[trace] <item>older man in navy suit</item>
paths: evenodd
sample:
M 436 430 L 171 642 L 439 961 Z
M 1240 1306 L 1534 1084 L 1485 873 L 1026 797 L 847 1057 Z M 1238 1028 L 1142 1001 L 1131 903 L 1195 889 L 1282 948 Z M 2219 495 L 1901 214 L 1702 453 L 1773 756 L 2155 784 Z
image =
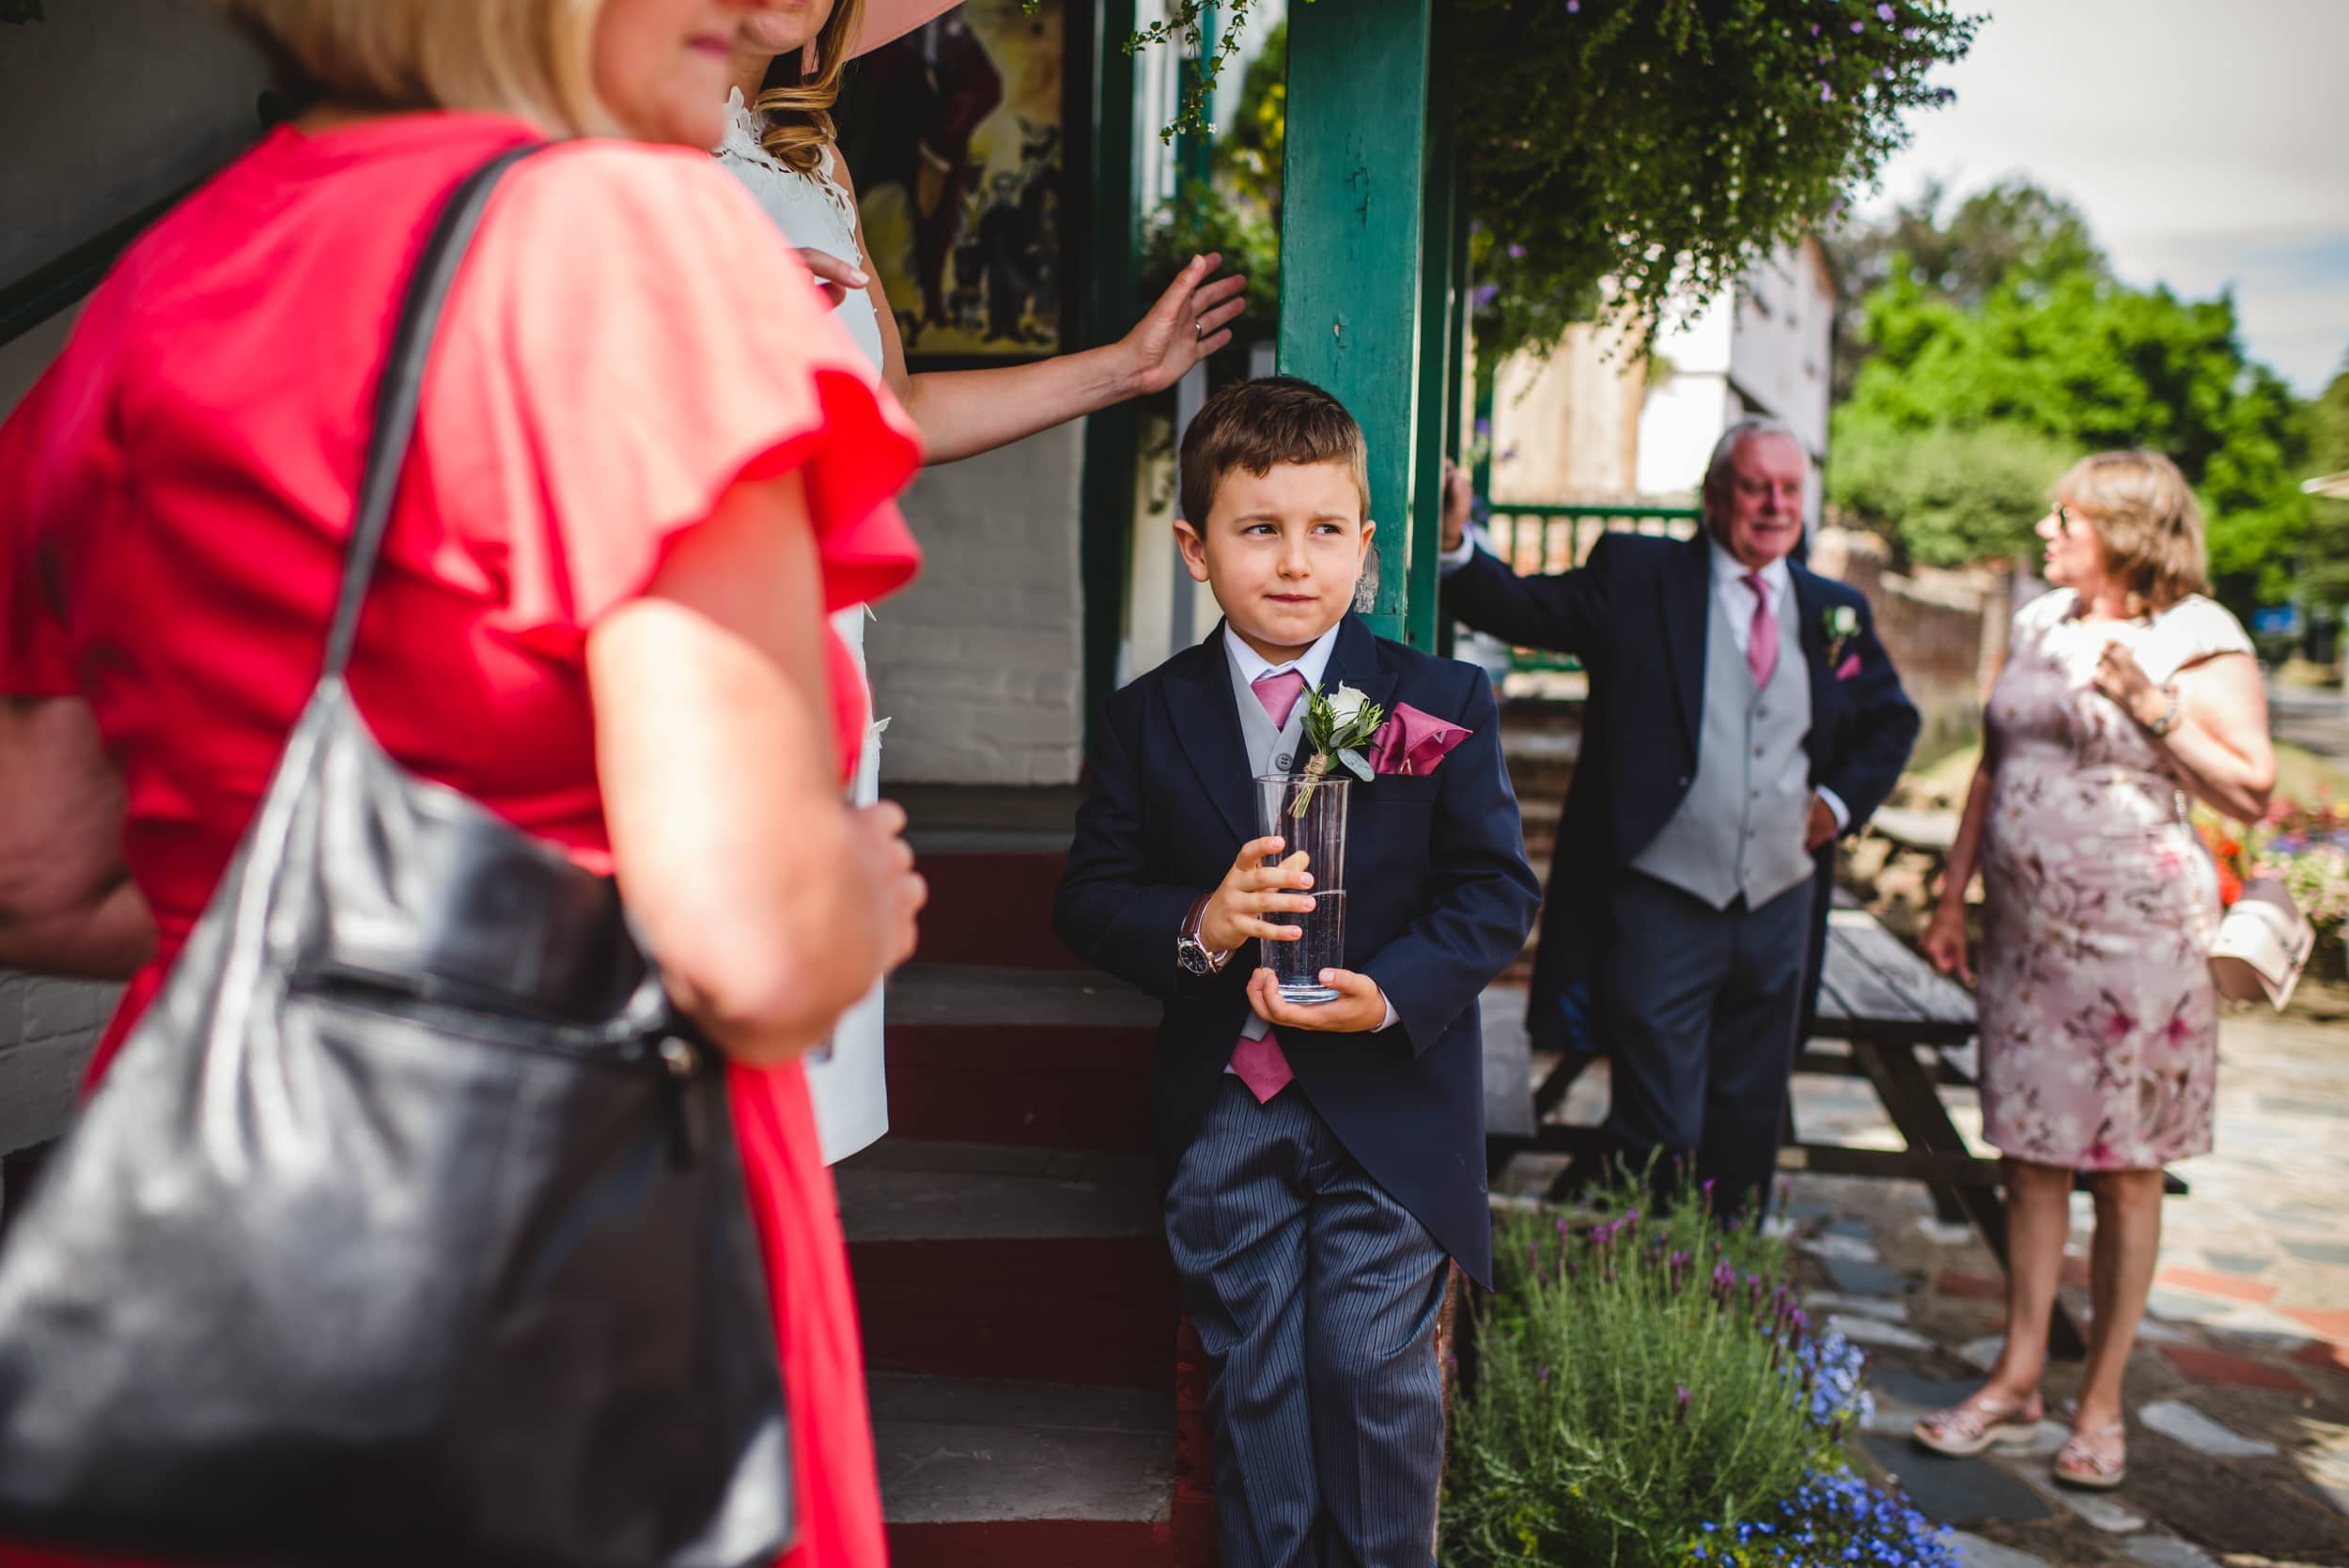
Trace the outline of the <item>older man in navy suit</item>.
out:
M 1446 505 L 1443 604 L 1460 622 L 1512 643 L 1578 655 L 1591 678 L 1583 744 L 1560 831 L 1528 1017 L 1537 1048 L 1608 1051 L 1612 1064 L 1611 1141 L 1633 1160 L 1690 1161 L 1723 1211 L 1766 1202 L 1810 975 L 1824 936 L 1835 836 L 1865 822 L 1898 779 L 1920 726 L 1875 631 L 1863 596 L 1787 560 L 1803 536 L 1807 455 L 1787 429 L 1751 418 L 1724 433 L 1704 475 L 1704 530 L 1688 542 L 1610 533 L 1577 571 L 1522 578 L 1463 535 L 1463 505 Z

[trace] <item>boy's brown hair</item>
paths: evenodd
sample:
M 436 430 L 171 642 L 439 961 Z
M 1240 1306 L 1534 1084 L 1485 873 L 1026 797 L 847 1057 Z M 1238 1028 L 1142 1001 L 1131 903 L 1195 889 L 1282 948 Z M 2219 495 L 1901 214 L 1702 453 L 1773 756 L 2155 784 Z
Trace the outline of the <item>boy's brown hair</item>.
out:
M 1276 464 L 1346 463 L 1361 495 L 1365 519 L 1369 511 L 1365 437 L 1359 424 L 1337 398 L 1317 386 L 1297 378 L 1277 376 L 1229 383 L 1211 395 L 1193 417 L 1184 436 L 1178 459 L 1180 516 L 1203 535 L 1217 483 L 1237 468 L 1261 477 Z

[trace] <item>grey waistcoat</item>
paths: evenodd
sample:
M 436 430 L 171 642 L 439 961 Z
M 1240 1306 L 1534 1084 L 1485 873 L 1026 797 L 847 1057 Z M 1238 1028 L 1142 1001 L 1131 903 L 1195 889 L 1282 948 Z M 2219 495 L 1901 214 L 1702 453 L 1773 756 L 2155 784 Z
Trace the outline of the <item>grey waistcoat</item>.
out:
M 1812 722 L 1811 690 L 1799 633 L 1797 599 L 1790 591 L 1779 623 L 1781 653 L 1768 686 L 1758 692 L 1719 593 L 1707 591 L 1711 623 L 1706 640 L 1704 695 L 1695 776 L 1675 815 L 1629 864 L 1722 909 L 1741 893 L 1754 909 L 1814 875 L 1815 863 L 1803 847 L 1812 794 L 1805 744 Z
M 1231 678 L 1251 774 L 1251 800 L 1255 799 L 1254 778 L 1268 773 L 1293 771 L 1304 766 L 1298 754 L 1303 739 L 1303 725 L 1308 704 L 1306 695 L 1301 691 L 1283 726 L 1276 729 L 1226 642 L 1227 668 Z M 1259 1038 L 1271 1028 L 1251 1009 L 1241 1032 L 1244 1038 Z M 1251 956 L 1244 950 L 1232 960 L 1237 964 Z

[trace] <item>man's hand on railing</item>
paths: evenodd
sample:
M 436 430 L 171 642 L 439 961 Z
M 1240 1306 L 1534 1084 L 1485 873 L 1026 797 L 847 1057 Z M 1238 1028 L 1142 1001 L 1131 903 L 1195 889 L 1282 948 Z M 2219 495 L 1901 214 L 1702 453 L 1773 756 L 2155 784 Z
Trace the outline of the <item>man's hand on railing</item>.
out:
M 1446 459 L 1443 468 L 1440 517 L 1440 548 L 1447 552 L 1460 548 L 1472 505 L 1472 486 L 1470 476 L 1450 459 Z

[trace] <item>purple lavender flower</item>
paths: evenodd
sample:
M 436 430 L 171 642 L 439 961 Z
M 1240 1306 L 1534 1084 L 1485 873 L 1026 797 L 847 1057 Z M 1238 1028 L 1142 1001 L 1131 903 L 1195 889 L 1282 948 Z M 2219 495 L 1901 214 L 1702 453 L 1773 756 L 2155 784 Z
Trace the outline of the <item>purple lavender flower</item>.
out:
M 1879 4 L 1876 8 L 1876 12 L 1879 18 L 1888 24 L 1893 23 L 1896 20 L 1896 15 L 1891 5 L 1888 4 Z
M 1819 84 L 1820 101 L 1831 101 L 1834 96 L 1831 86 L 1826 82 L 1822 80 Z
M 1546 1385 L 1549 1379 L 1552 1370 L 1548 1366 L 1543 1366 L 1537 1370 L 1536 1377 L 1537 1385 Z
M 1855 34 L 1861 33 L 1864 29 L 1864 22 L 1856 20 L 1851 23 L 1851 31 Z
M 1475 303 L 1479 308 L 1490 305 L 1498 298 L 1499 288 L 1497 284 L 1487 282 L 1477 286 L 1472 292 L 1472 297 Z
M 1678 1386 L 1677 1390 L 1677 1410 L 1675 1420 L 1675 1425 L 1685 1426 L 1688 1419 L 1691 1399 L 1691 1391 L 1685 1386 Z

